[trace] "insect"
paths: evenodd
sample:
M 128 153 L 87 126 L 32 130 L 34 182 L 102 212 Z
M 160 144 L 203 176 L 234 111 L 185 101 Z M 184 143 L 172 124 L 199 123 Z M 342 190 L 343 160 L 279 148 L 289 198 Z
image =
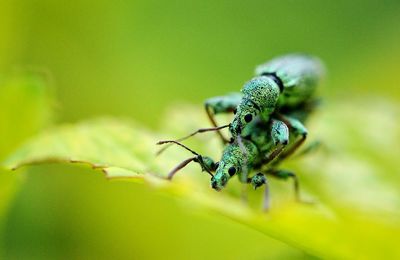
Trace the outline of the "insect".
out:
M 178 171 L 193 161 L 199 163 L 203 170 L 211 175 L 211 187 L 216 190 L 221 190 L 233 175 L 239 175 L 241 182 L 250 183 L 256 188 L 266 183 L 265 173 L 276 177 L 286 179 L 290 177 L 294 179 L 296 195 L 298 200 L 298 183 L 296 175 L 290 172 L 276 169 L 277 165 L 299 148 L 305 140 L 308 132 L 303 123 L 314 108 L 316 103 L 313 95 L 323 73 L 323 67 L 318 59 L 310 56 L 295 54 L 285 56 L 276 58 L 256 68 L 256 77 L 247 82 L 242 89 L 241 93 L 232 93 L 224 96 L 207 99 L 205 103 L 205 109 L 213 127 L 200 129 L 186 137 L 176 140 L 162 141 L 157 144 L 177 144 L 192 152 L 195 156 L 184 161 L 172 170 L 168 176 L 169 180 Z M 216 131 L 225 145 L 222 157 L 219 163 L 215 163 L 211 158 L 202 156 L 185 146 L 180 142 L 200 132 Z M 218 126 L 214 115 L 234 112 L 234 117 L 230 125 Z M 228 127 L 231 135 L 230 140 L 226 139 L 219 130 Z M 252 177 L 248 179 L 248 173 L 254 170 L 263 170 Z
M 300 201 L 298 177 L 292 172 L 285 170 L 278 169 L 279 164 L 288 156 L 291 154 L 291 150 L 283 151 L 278 158 L 278 154 L 273 148 L 278 144 L 284 144 L 289 142 L 290 130 L 284 122 L 273 118 L 267 122 L 259 118 L 255 118 L 248 126 L 242 137 L 242 143 L 231 141 L 224 146 L 222 156 L 219 162 L 216 162 L 208 156 L 203 156 L 176 140 L 159 141 L 158 144 L 176 144 L 191 152 L 194 156 L 185 160 L 169 172 L 167 179 L 171 180 L 177 172 L 183 168 L 191 162 L 198 163 L 201 167 L 202 171 L 209 173 L 211 177 L 211 187 L 215 190 L 219 191 L 223 189 L 231 178 L 237 175 L 240 182 L 251 185 L 256 189 L 267 184 L 267 175 L 285 180 L 289 178 L 293 178 L 296 201 Z M 266 187 L 263 209 L 267 210 L 269 206 L 268 191 Z M 258 172 L 250 177 L 251 172 Z
M 310 104 L 312 97 L 324 71 L 321 63 L 318 59 L 311 56 L 295 54 L 276 58 L 266 63 L 256 67 L 256 77 L 246 83 L 242 89 L 241 93 L 233 93 L 226 96 L 208 99 L 205 103 L 205 108 L 210 120 L 214 127 L 218 127 L 214 115 L 234 111 L 235 115 L 229 127 L 233 139 L 240 135 L 242 131 L 255 117 L 260 116 L 263 120 L 268 121 L 274 113 L 282 111 L 293 111 Z M 286 122 L 293 125 L 299 134 L 306 135 L 307 130 L 298 120 L 287 117 Z M 223 142 L 227 143 L 227 139 L 221 136 Z

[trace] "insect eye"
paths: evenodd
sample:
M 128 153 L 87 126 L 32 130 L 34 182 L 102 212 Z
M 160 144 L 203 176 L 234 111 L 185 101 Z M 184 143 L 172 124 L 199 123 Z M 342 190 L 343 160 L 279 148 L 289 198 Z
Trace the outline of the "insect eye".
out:
M 252 114 L 246 114 L 244 118 L 245 122 L 249 123 L 250 122 L 251 122 L 253 118 Z
M 232 176 L 236 173 L 236 168 L 234 167 L 230 167 L 228 170 L 229 175 Z

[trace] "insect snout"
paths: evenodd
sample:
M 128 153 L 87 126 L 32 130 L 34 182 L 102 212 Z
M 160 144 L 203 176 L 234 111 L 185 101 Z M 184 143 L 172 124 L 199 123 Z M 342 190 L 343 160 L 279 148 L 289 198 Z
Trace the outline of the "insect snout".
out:
M 227 183 L 228 181 L 228 177 L 224 174 L 216 174 L 215 176 L 211 178 L 211 186 L 214 190 L 219 191 L 223 189 Z
M 213 178 L 211 180 L 211 186 L 214 190 L 219 191 L 222 189 L 220 188 L 217 181 Z

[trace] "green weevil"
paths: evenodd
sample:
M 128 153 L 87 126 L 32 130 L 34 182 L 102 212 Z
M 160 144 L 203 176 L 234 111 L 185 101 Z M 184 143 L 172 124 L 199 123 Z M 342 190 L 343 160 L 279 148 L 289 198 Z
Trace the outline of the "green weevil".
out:
M 216 162 L 208 156 L 203 156 L 184 145 L 178 141 L 172 140 L 161 141 L 157 144 L 167 144 L 174 143 L 190 151 L 195 156 L 185 160 L 169 172 L 167 179 L 171 180 L 176 173 L 191 162 L 197 162 L 201 167 L 201 169 L 211 175 L 211 187 L 215 190 L 219 191 L 223 189 L 231 178 L 237 174 L 240 182 L 252 185 L 255 189 L 267 184 L 266 174 L 281 179 L 293 178 L 296 200 L 300 201 L 299 194 L 299 185 L 297 177 L 293 172 L 285 170 L 278 169 L 279 163 L 291 153 L 290 149 L 281 152 L 278 158 L 276 150 L 272 149 L 278 144 L 285 144 L 289 142 L 289 136 L 290 130 L 284 122 L 273 118 L 267 122 L 258 117 L 249 124 L 242 136 L 242 143 L 232 141 L 225 145 L 220 161 Z M 263 209 L 267 210 L 269 206 L 268 191 L 268 186 L 266 190 Z M 250 173 L 259 171 L 250 178 Z
M 322 64 L 319 59 L 308 55 L 294 54 L 279 57 L 256 67 L 256 77 L 252 79 L 244 85 L 240 93 L 232 93 L 228 95 L 206 100 L 205 107 L 207 113 L 213 126 L 217 129 L 217 124 L 214 116 L 221 113 L 234 112 L 235 115 L 229 127 L 230 133 L 235 140 L 240 135 L 242 131 L 256 116 L 260 116 L 263 120 L 268 121 L 273 114 L 281 113 L 281 111 L 295 111 L 306 106 L 311 106 L 316 102 L 313 98 L 314 92 L 324 73 L 324 69 Z M 305 139 L 307 134 L 307 130 L 301 122 L 295 118 L 291 117 L 284 117 L 278 116 L 287 124 L 295 129 L 294 134 L 301 136 L 300 145 Z M 227 139 L 216 129 L 222 140 L 226 144 Z
M 240 93 L 231 93 L 224 96 L 214 97 L 206 100 L 204 104 L 206 112 L 213 127 L 201 129 L 183 138 L 176 141 L 182 141 L 198 133 L 210 131 L 216 131 L 225 145 L 229 140 L 219 131 L 228 126 L 233 139 L 240 137 L 243 130 L 257 115 L 267 122 L 273 116 L 277 117 L 290 127 L 294 129 L 293 134 L 299 137 L 295 146 L 298 147 L 304 142 L 307 136 L 307 130 L 302 122 L 302 118 L 299 119 L 285 115 L 289 112 L 301 111 L 305 114 L 313 109 L 317 101 L 313 96 L 314 92 L 324 73 L 324 67 L 318 58 L 309 55 L 299 54 L 292 54 L 279 57 L 256 67 L 255 73 L 256 77 L 247 82 L 243 87 Z M 214 115 L 233 112 L 235 114 L 231 123 L 223 126 L 218 126 Z M 159 152 L 165 151 L 166 147 Z
M 266 173 L 283 178 L 291 177 L 295 179 L 295 186 L 298 187 L 297 177 L 293 173 L 277 170 L 275 166 L 296 151 L 305 140 L 308 132 L 304 125 L 306 118 L 315 107 L 316 101 L 313 95 L 324 71 L 323 67 L 319 59 L 311 56 L 298 54 L 291 54 L 276 58 L 256 68 L 256 77 L 247 82 L 242 89 L 241 93 L 232 93 L 227 95 L 208 99 L 205 103 L 205 109 L 213 127 L 200 129 L 185 137 L 174 141 L 162 141 L 158 144 L 175 143 L 189 149 L 179 142 L 182 141 L 198 133 L 216 131 L 226 145 L 220 162 L 216 163 L 208 157 L 203 157 L 192 151 L 196 156 L 179 164 L 170 174 L 171 178 L 179 170 L 192 161 L 198 162 L 205 171 L 212 175 L 211 186 L 218 191 L 225 186 L 229 178 L 235 174 L 241 175 L 240 180 L 247 183 L 252 183 L 255 188 L 265 183 L 264 174 L 260 173 L 255 175 L 251 178 L 246 177 L 250 170 L 255 170 L 267 167 Z M 234 117 L 231 123 L 223 126 L 218 126 L 214 115 L 234 112 Z M 228 127 L 232 137 L 228 141 L 219 130 Z M 291 138 L 289 143 L 289 131 Z M 212 174 L 213 170 L 216 174 Z

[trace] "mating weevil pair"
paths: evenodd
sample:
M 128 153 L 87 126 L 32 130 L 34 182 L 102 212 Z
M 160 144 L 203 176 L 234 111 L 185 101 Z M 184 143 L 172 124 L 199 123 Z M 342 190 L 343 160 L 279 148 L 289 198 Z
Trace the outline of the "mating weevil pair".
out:
M 161 141 L 157 144 L 174 143 L 190 151 L 194 156 L 177 165 L 168 175 L 168 179 L 172 179 L 175 173 L 193 161 L 199 163 L 202 169 L 211 175 L 211 187 L 218 191 L 225 187 L 229 179 L 238 174 L 240 182 L 252 184 L 255 189 L 267 183 L 265 175 L 275 176 L 282 179 L 293 178 L 295 189 L 296 199 L 299 200 L 298 181 L 296 175 L 289 171 L 276 169 L 279 163 L 295 152 L 305 141 L 307 134 L 307 130 L 303 124 L 315 105 L 314 93 L 323 73 L 323 66 L 317 58 L 305 55 L 292 54 L 274 59 L 256 68 L 256 77 L 245 84 L 240 93 L 234 93 L 224 96 L 207 99 L 205 103 L 205 109 L 213 127 L 201 129 L 183 138 L 176 140 Z M 225 145 L 221 160 L 216 163 L 210 158 L 199 154 L 182 144 L 181 141 L 202 132 L 216 131 Z M 215 118 L 217 114 L 234 112 L 234 117 L 230 125 L 218 126 Z M 228 127 L 231 137 L 229 142 L 219 130 Z M 251 177 L 247 177 L 251 171 L 260 171 Z M 269 204 L 266 200 L 264 208 Z

